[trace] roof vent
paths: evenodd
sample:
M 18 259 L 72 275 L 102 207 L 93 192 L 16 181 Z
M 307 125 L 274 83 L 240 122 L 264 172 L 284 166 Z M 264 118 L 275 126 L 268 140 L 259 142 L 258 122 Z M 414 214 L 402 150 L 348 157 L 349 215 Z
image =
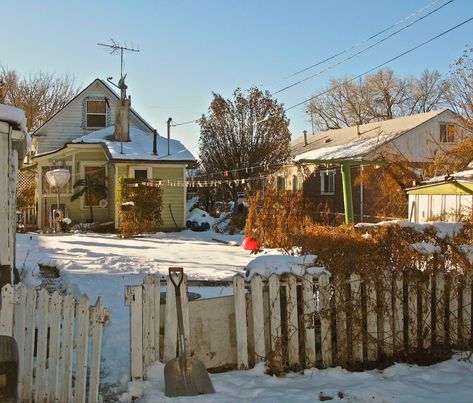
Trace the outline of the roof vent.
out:
M 305 130 L 303 131 L 304 139 L 304 146 L 307 146 L 308 144 L 307 135 L 307 131 Z

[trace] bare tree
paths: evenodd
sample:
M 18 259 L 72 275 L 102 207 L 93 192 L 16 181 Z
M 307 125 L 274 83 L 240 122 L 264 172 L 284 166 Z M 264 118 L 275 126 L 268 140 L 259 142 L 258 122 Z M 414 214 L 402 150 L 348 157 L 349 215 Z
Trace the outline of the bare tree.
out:
M 199 141 L 200 157 L 204 171 L 208 174 L 217 173 L 228 171 L 227 179 L 243 179 L 252 174 L 244 169 L 231 172 L 237 168 L 279 164 L 287 161 L 290 151 L 290 133 L 288 127 L 289 122 L 285 115 L 283 106 L 273 99 L 268 92 L 264 92 L 254 87 L 244 93 L 239 88 L 234 92 L 233 99 L 225 99 L 220 95 L 215 93 L 207 115 L 203 115 L 200 120 L 201 132 Z
M 27 127 L 30 132 L 35 130 L 61 109 L 78 93 L 79 89 L 75 84 L 75 78 L 69 76 L 59 77 L 54 74 L 41 72 L 28 75 L 24 77 L 19 76 L 16 70 L 2 66 L 0 70 L 0 103 L 10 104 L 24 110 L 27 121 Z
M 429 111 L 433 109 L 445 106 L 448 87 L 448 81 L 444 80 L 439 72 L 425 70 L 419 78 L 413 77 L 397 77 L 391 69 L 383 69 L 366 77 L 358 82 L 347 80 L 331 80 L 330 86 L 323 95 L 315 98 L 310 102 L 307 109 L 317 128 L 323 130 L 339 128 L 394 118 L 396 117 Z

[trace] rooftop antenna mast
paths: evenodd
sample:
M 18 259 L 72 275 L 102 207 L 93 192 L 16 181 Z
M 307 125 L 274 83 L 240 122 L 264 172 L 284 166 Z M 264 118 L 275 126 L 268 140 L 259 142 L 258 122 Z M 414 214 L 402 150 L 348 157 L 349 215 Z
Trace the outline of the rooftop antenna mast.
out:
M 126 42 L 124 46 L 120 45 L 120 43 L 113 39 L 110 40 L 111 44 L 109 44 L 97 43 L 97 45 L 108 48 L 110 49 L 109 54 L 114 55 L 120 53 L 121 59 L 121 78 L 123 78 L 123 56 L 124 52 L 139 52 L 139 49 L 137 49 L 133 48 L 133 44 L 131 48 L 126 47 Z

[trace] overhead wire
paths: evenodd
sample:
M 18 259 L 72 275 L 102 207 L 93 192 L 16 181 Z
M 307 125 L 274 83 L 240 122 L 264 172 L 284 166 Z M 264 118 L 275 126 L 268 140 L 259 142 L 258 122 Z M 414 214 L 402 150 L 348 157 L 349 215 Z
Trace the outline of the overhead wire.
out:
M 409 28 L 433 14 L 454 1 L 456 0 L 450 0 L 435 9 L 424 15 L 420 17 L 408 24 L 384 37 L 374 43 L 343 59 L 309 76 L 299 80 L 278 90 L 272 93 L 275 95 L 282 92 L 294 87 L 306 81 L 322 74 L 360 55 L 382 43 Z
M 350 79 L 344 80 L 344 82 L 335 86 L 333 86 L 307 99 L 289 107 L 284 109 L 285 113 L 286 112 L 304 104 L 329 92 L 335 89 L 339 88 L 347 82 L 351 82 L 361 78 L 366 75 L 414 51 L 422 47 L 456 29 L 464 25 L 473 20 L 473 17 L 470 17 L 462 22 L 419 44 L 386 61 Z M 264 119 L 259 122 L 263 121 L 268 119 Z

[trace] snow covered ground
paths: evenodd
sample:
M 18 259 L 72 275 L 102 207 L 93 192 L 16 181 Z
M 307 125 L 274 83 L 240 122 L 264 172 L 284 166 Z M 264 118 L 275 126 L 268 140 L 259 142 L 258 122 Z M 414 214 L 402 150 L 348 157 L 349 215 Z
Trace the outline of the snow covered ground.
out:
M 140 402 L 206 402 L 210 403 L 231 402 L 255 402 L 262 403 L 285 402 L 313 402 L 320 401 L 322 396 L 334 402 L 413 403 L 431 403 L 438 402 L 469 403 L 473 402 L 473 362 L 458 360 L 462 357 L 458 355 L 447 361 L 427 367 L 421 367 L 402 364 L 397 364 L 382 371 L 376 370 L 361 372 L 350 372 L 339 368 L 305 370 L 303 374 L 292 374 L 279 378 L 266 375 L 262 364 L 248 371 L 235 371 L 219 374 L 211 374 L 211 379 L 217 394 L 169 399 L 164 396 L 163 364 L 159 363 L 149 370 L 150 381 L 136 382 L 130 384 L 129 391 L 120 398 L 122 402 L 132 401 L 133 396 L 141 396 Z
M 183 231 L 179 233 L 160 233 L 140 238 L 128 239 L 121 239 L 109 234 L 17 234 L 17 265 L 27 285 L 32 286 L 39 285 L 37 276 L 39 263 L 59 267 L 64 287 L 77 298 L 83 293 L 87 294 L 93 304 L 98 296 L 102 296 L 105 306 L 113 312 L 105 328 L 102 359 L 102 382 L 115 385 L 120 384 L 126 386 L 129 369 L 129 308 L 124 305 L 124 290 L 126 285 L 141 284 L 144 276 L 150 273 L 166 275 L 169 266 L 183 266 L 188 277 L 196 279 L 223 279 L 232 277 L 236 273 L 244 273 L 244 267 L 255 257 L 238 246 L 241 242 L 241 235 L 232 236 L 219 234 L 211 231 L 203 232 Z M 203 288 L 189 289 L 206 297 L 211 292 L 221 295 L 231 294 L 231 289 L 213 287 L 212 290 Z M 235 247 L 213 240 L 214 238 L 234 243 Z
M 132 239 L 120 239 L 113 235 L 89 234 L 63 234 L 57 235 L 17 234 L 17 265 L 30 285 L 37 285 L 37 263 L 56 265 L 60 270 L 64 286 L 77 297 L 82 293 L 87 293 L 93 303 L 98 296 L 102 295 L 106 307 L 112 310 L 112 315 L 105 328 L 103 347 L 101 383 L 111 385 L 116 394 L 121 394 L 121 402 L 128 402 L 139 396 L 141 402 L 182 401 L 217 402 L 298 402 L 319 401 L 320 394 L 344 402 L 473 402 L 473 363 L 460 361 L 458 356 L 448 361 L 428 367 L 421 367 L 398 364 L 383 371 L 370 371 L 353 373 L 337 368 L 322 370 L 307 370 L 302 374 L 290 374 L 280 379 L 265 375 L 263 366 L 247 371 L 237 371 L 211 375 L 217 394 L 196 397 L 169 399 L 164 396 L 163 365 L 159 363 L 149 369 L 149 381 L 128 383 L 129 353 L 129 310 L 124 304 L 124 289 L 126 285 L 140 284 L 144 276 L 149 273 L 159 273 L 165 275 L 169 266 L 183 266 L 190 278 L 209 279 L 224 279 L 242 271 L 254 257 L 240 247 L 227 245 L 212 239 L 241 243 L 241 236 L 230 236 L 207 232 L 184 231 L 179 233 L 160 233 L 145 237 Z M 213 292 L 225 294 L 231 291 L 223 288 Z M 193 290 L 207 296 L 208 289 Z M 268 254 L 279 254 L 275 250 Z

